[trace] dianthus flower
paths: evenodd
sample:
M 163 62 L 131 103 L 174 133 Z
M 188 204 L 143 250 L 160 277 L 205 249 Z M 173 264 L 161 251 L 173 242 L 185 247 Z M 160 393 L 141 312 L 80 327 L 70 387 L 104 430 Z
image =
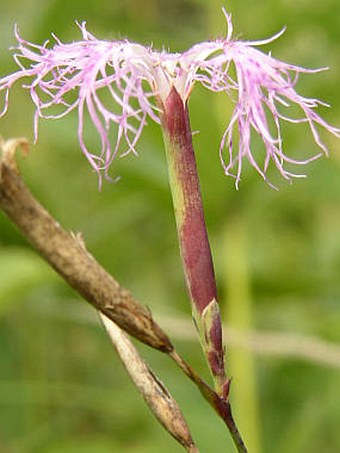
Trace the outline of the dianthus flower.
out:
M 300 174 L 294 174 L 285 169 L 285 164 L 305 164 L 328 152 L 317 131 L 317 125 L 339 137 L 340 130 L 330 125 L 314 111 L 322 102 L 318 100 L 304 97 L 294 91 L 299 73 L 313 73 L 324 69 L 312 70 L 286 63 L 260 51 L 256 47 L 274 41 L 282 32 L 269 39 L 260 41 L 238 41 L 232 38 L 232 18 L 224 11 L 228 27 L 227 36 L 222 39 L 199 43 L 182 53 L 168 53 L 127 41 L 111 41 L 99 40 L 87 31 L 85 23 L 79 24 L 83 40 L 63 45 L 55 36 L 55 45 L 50 48 L 48 42 L 41 46 L 26 41 L 15 31 L 18 44 L 14 58 L 20 67 L 19 71 L 0 79 L 0 91 L 5 91 L 5 104 L 2 114 L 7 111 L 10 87 L 21 78 L 29 80 L 23 86 L 28 89 L 36 107 L 35 122 L 35 139 L 38 131 L 38 118 L 59 118 L 74 110 L 78 110 L 78 134 L 80 147 L 97 173 L 103 170 L 106 176 L 113 159 L 119 154 L 136 153 L 136 144 L 148 119 L 161 123 L 162 107 L 172 88 L 176 90 L 185 104 L 196 82 L 214 92 L 225 92 L 231 97 L 234 107 L 230 121 L 221 139 L 220 156 L 225 173 L 235 177 L 237 187 L 241 178 L 242 162 L 246 158 L 265 180 L 269 163 L 273 162 L 285 179 L 304 176 Z M 307 122 L 320 152 L 305 160 L 293 159 L 284 154 L 282 146 L 281 121 L 297 123 Z M 84 138 L 84 121 L 89 117 L 96 129 L 100 139 L 100 150 L 96 153 L 86 145 Z M 289 118 L 280 109 L 295 105 L 301 109 L 302 117 Z M 251 144 L 252 131 L 258 134 L 263 143 L 264 154 L 259 150 L 253 151 Z M 115 139 L 110 132 L 112 124 L 117 124 Z M 124 137 L 125 147 L 121 143 Z
M 299 74 L 319 72 L 283 62 L 258 50 L 257 46 L 269 43 L 280 36 L 281 32 L 269 39 L 260 41 L 239 41 L 232 38 L 232 17 L 224 11 L 228 27 L 226 38 L 197 44 L 181 54 L 160 51 L 127 41 L 105 41 L 97 39 L 87 31 L 85 23 L 79 24 L 83 40 L 65 45 L 54 37 L 56 42 L 52 48 L 47 42 L 41 47 L 22 39 L 15 30 L 18 43 L 15 59 L 21 70 L 0 79 L 0 88 L 5 94 L 4 114 L 8 107 L 10 89 L 17 80 L 28 79 L 23 86 L 27 88 L 36 107 L 35 122 L 35 138 L 37 138 L 39 118 L 59 118 L 74 110 L 78 111 L 78 135 L 81 148 L 92 166 L 100 175 L 102 170 L 106 177 L 114 157 L 136 151 L 136 145 L 144 127 L 150 119 L 160 124 L 163 134 L 182 261 L 194 318 L 204 352 L 219 396 L 224 402 L 225 418 L 232 421 L 229 402 L 229 381 L 225 372 L 221 322 L 213 264 L 205 223 L 188 110 L 188 99 L 195 84 L 200 83 L 210 91 L 227 93 L 234 106 L 229 123 L 221 138 L 220 156 L 225 173 L 234 176 L 237 188 L 241 178 L 242 163 L 246 158 L 268 184 L 267 171 L 270 163 L 274 164 L 285 179 L 302 176 L 288 171 L 285 164 L 305 164 L 328 152 L 318 133 L 319 126 L 340 138 L 340 129 L 331 126 L 315 112 L 321 101 L 300 96 L 295 89 Z M 303 161 L 288 157 L 283 150 L 281 127 L 283 121 L 295 123 L 308 123 L 315 141 L 321 151 Z M 89 120 L 95 126 L 100 142 L 100 149 L 96 153 L 85 142 L 84 135 L 85 123 Z M 234 422 L 227 425 L 239 452 L 247 451 Z M 252 148 L 251 139 L 256 133 L 262 142 L 262 150 Z M 301 117 L 289 117 L 285 112 L 299 107 Z

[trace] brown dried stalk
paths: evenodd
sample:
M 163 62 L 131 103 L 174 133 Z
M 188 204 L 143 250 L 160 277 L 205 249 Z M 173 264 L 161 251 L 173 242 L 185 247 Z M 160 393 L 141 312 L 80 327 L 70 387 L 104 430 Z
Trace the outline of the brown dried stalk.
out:
M 86 249 L 81 237 L 65 230 L 52 217 L 36 200 L 24 184 L 19 175 L 15 159 L 15 150 L 19 145 L 27 155 L 29 146 L 25 139 L 13 139 L 2 143 L 3 152 L 1 161 L 0 180 L 1 187 L 0 194 L 1 208 L 50 265 L 82 296 L 96 308 L 130 334 L 152 347 L 161 351 L 170 352 L 173 347 L 168 337 L 154 321 L 149 311 L 136 301 L 128 291 L 120 286 L 116 280 L 106 272 Z
M 143 397 L 147 404 L 158 420 L 173 437 L 190 453 L 199 453 L 198 449 L 195 445 L 193 441 L 188 427 L 179 407 L 168 391 L 149 368 L 145 361 L 141 359 L 136 349 L 123 331 L 114 323 L 104 315 L 100 314 L 103 323 L 112 343 L 132 380 Z
M 29 147 L 27 140 L 22 138 L 9 140 L 1 143 L 2 151 L 0 162 L 0 207 L 42 256 L 63 278 L 72 287 L 98 310 L 114 322 L 122 329 L 144 343 L 160 351 L 168 354 L 171 358 L 198 388 L 204 397 L 226 424 L 233 438 L 236 447 L 239 452 L 247 452 L 232 416 L 229 400 L 217 395 L 181 357 L 175 350 L 169 338 L 153 319 L 150 312 L 144 307 L 124 288 L 110 275 L 102 267 L 86 249 L 80 235 L 73 234 L 63 229 L 60 225 L 37 201 L 22 181 L 18 171 L 15 159 L 15 151 L 20 146 L 27 155 Z

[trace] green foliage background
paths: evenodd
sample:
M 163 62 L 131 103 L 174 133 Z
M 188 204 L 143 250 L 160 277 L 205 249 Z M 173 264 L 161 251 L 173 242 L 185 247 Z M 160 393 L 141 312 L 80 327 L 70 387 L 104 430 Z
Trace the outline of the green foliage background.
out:
M 181 452 L 181 448 L 158 426 L 125 374 L 94 312 L 48 268 L 5 217 L 0 214 L 0 452 L 18 453 L 88 453 L 127 452 L 136 453 Z M 218 159 L 219 140 L 232 110 L 226 98 L 196 88 L 190 102 L 193 129 L 201 131 L 194 138 L 225 323 L 235 327 L 315 336 L 336 343 L 340 343 L 340 142 L 328 135 L 321 135 L 332 150 L 330 158 L 317 161 L 307 168 L 308 179 L 280 185 L 280 191 L 271 190 L 251 168 L 246 170 L 239 192 L 224 175 Z M 19 163 L 26 182 L 49 211 L 68 229 L 82 232 L 89 250 L 125 286 L 150 309 L 161 324 L 171 317 L 191 318 L 181 270 L 160 129 L 149 123 L 139 144 L 140 156 L 117 160 L 112 171 L 122 177 L 117 184 L 106 183 L 99 193 L 96 178 L 80 151 L 76 135 L 76 114 L 57 121 L 41 122 L 39 140 L 28 158 Z M 235 413 L 253 453 L 312 453 L 340 451 L 340 398 L 339 369 L 292 357 L 254 355 L 241 348 L 229 347 L 228 353 Z M 64 42 L 80 38 L 74 21 L 86 20 L 88 28 L 97 38 L 126 38 L 180 52 L 194 43 L 226 33 L 220 1 L 188 0 L 45 0 L 2 0 L 0 7 L 0 76 L 16 69 L 8 48 L 15 43 L 12 26 L 17 22 L 22 36 L 33 42 L 43 43 L 53 32 Z M 260 39 L 271 35 L 287 24 L 288 32 L 270 47 L 276 57 L 309 67 L 331 66 L 331 71 L 301 78 L 299 88 L 303 94 L 323 99 L 334 106 L 321 112 L 330 123 L 340 125 L 340 4 L 338 0 L 229 1 L 226 6 L 233 14 L 235 34 L 243 39 Z M 138 344 L 138 348 L 180 403 L 202 453 L 234 451 L 223 425 L 186 380 L 165 357 Z M 25 136 L 32 140 L 32 106 L 27 92 L 18 87 L 13 91 L 8 115 L 0 121 L 0 132 L 4 137 Z M 302 125 L 285 130 L 285 149 L 297 154 L 314 145 Z M 173 333 L 178 349 L 208 378 L 198 344 Z

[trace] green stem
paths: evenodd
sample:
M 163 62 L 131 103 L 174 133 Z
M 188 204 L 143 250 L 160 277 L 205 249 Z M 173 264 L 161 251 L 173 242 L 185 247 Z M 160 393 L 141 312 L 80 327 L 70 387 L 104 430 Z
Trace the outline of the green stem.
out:
M 221 318 L 217 298 L 217 291 L 212 258 L 204 217 L 203 206 L 195 157 L 187 105 L 173 86 L 166 100 L 161 104 L 162 110 L 162 126 L 168 166 L 169 177 L 181 254 L 187 286 L 192 305 L 194 319 L 200 338 L 201 344 L 214 380 L 216 393 L 209 391 L 196 374 L 181 362 L 186 373 L 198 386 L 207 400 L 211 403 L 228 427 L 238 452 L 246 453 L 247 451 L 233 418 L 229 400 L 229 391 L 230 383 L 225 374 Z M 176 360 L 177 355 L 173 352 L 169 354 Z
M 252 329 L 252 299 L 247 254 L 247 237 L 246 224 L 241 212 L 229 218 L 225 226 L 223 245 L 223 250 L 227 251 L 224 257 L 224 263 L 227 303 L 227 316 L 229 326 L 236 328 L 245 334 Z M 237 407 L 237 414 L 239 422 L 243 428 L 249 447 L 253 453 L 259 453 L 262 449 L 260 441 L 260 415 L 257 398 L 256 383 L 256 364 L 252 352 L 235 346 L 228 351 L 228 368 L 237 381 L 237 385 L 233 393 L 233 399 Z

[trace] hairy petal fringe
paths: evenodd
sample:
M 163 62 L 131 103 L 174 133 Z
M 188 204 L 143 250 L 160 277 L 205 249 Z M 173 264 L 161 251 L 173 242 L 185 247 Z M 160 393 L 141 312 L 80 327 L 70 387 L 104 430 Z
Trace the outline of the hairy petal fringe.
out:
M 103 172 L 108 179 L 109 167 L 117 155 L 124 156 L 130 152 L 137 154 L 136 145 L 149 118 L 160 124 L 159 100 L 164 101 L 174 86 L 185 104 L 195 82 L 214 92 L 225 92 L 235 105 L 230 121 L 222 137 L 219 154 L 225 173 L 235 178 L 237 188 L 241 179 L 243 159 L 247 159 L 264 180 L 268 182 L 267 171 L 272 161 L 284 178 L 289 180 L 293 177 L 304 177 L 304 174 L 295 174 L 285 169 L 284 164 L 304 165 L 329 152 L 320 137 L 317 126 L 340 138 L 340 129 L 330 125 L 314 111 L 321 105 L 328 106 L 317 99 L 303 97 L 295 91 L 295 86 L 301 73 L 315 73 L 326 69 L 307 69 L 281 61 L 253 47 L 269 43 L 281 36 L 285 29 L 267 39 L 255 41 L 237 41 L 232 38 L 233 29 L 231 16 L 223 9 L 228 28 L 226 38 L 196 44 L 182 54 L 162 52 L 127 41 L 100 41 L 87 31 L 85 22 L 78 24 L 83 40 L 65 45 L 53 35 L 55 43 L 51 48 L 47 40 L 42 46 L 33 44 L 21 38 L 16 26 L 15 33 L 18 43 L 14 57 L 21 70 L 0 79 L 0 91 L 4 92 L 4 106 L 0 116 L 4 115 L 8 108 L 10 88 L 20 79 L 29 79 L 22 85 L 28 89 L 36 108 L 34 123 L 35 139 L 37 139 L 39 118 L 60 118 L 74 110 L 78 110 L 78 136 L 81 149 L 96 172 Z M 298 160 L 287 156 L 283 153 L 281 123 L 308 123 L 316 144 L 322 151 L 306 159 Z M 100 141 L 100 152 L 93 152 L 85 142 L 84 129 L 89 120 L 94 126 Z M 264 154 L 253 151 L 251 145 L 252 133 L 258 134 L 263 144 Z M 302 116 L 298 118 L 287 115 L 286 111 L 295 106 L 300 108 Z M 113 137 L 112 124 L 117 137 Z

